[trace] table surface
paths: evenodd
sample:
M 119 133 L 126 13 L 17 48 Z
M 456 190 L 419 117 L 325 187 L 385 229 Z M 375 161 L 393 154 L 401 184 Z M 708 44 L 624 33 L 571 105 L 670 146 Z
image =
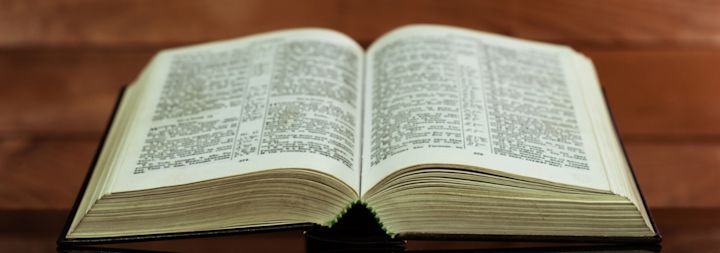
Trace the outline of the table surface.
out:
M 451 1 L 431 0 L 311 0 L 295 1 L 267 0 L 167 1 L 113 0 L 0 0 L 0 113 L 0 212 L 35 224 L 19 233 L 13 236 L 5 225 L 0 243 L 13 247 L 37 247 L 38 251 L 51 248 L 55 230 L 34 221 L 60 222 L 62 211 L 70 208 L 92 158 L 120 87 L 130 83 L 157 50 L 175 46 L 244 36 L 255 33 L 297 27 L 325 27 L 344 32 L 366 46 L 387 31 L 402 25 L 416 23 L 434 23 L 458 26 L 522 38 L 569 45 L 593 59 L 648 205 L 656 211 L 661 228 L 665 227 L 666 249 L 717 247 L 720 197 L 716 186 L 720 176 L 720 56 L 720 1 L 708 0 L 673 1 L 669 0 L 535 0 L 455 0 Z M 243 240 L 268 244 L 275 239 L 288 239 L 288 244 L 299 245 L 298 235 L 278 234 L 270 237 L 248 236 L 231 245 L 244 245 Z M 3 214 L 0 218 L 6 225 L 11 219 Z M 34 239 L 39 246 L 29 245 Z
M 661 246 L 663 252 L 720 252 L 720 208 L 659 208 L 652 211 L 663 238 Z M 301 231 L 285 231 L 209 238 L 109 245 L 102 246 L 108 248 L 137 249 L 167 251 L 202 252 L 246 250 L 252 252 L 306 252 L 305 241 Z M 64 224 L 68 212 L 64 210 L 9 210 L 0 212 L 0 251 L 15 252 L 25 251 L 44 252 L 56 250 L 55 242 Z M 458 250 L 464 249 L 527 248 L 560 247 L 556 244 L 552 245 L 544 244 L 496 242 L 440 241 L 408 241 L 405 250 L 413 251 L 445 249 Z M 579 247 L 575 245 L 567 247 Z

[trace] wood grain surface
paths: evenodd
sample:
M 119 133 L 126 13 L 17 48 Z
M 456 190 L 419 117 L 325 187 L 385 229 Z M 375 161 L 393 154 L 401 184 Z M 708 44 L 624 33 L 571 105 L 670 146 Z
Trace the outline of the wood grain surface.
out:
M 679 206 L 720 206 L 716 183 L 720 176 L 720 47 L 720 1 L 618 1 L 574 0 L 508 1 L 419 1 L 341 0 L 279 1 L 150 1 L 128 0 L 107 1 L 93 0 L 0 0 L 0 168 L 0 209 L 64 209 L 70 207 L 92 157 L 120 87 L 132 81 L 157 50 L 178 45 L 237 37 L 259 32 L 297 27 L 318 26 L 340 30 L 366 45 L 383 33 L 398 26 L 413 23 L 436 23 L 454 25 L 537 40 L 571 45 L 594 61 L 630 157 L 649 205 L 654 207 Z
M 130 0 L 103 1 L 99 0 L 4 0 L 0 5 L 0 44 L 11 47 L 66 46 L 110 46 L 114 47 L 143 46 L 150 44 L 181 44 L 234 37 L 277 29 L 313 26 L 338 29 L 363 42 L 372 41 L 384 32 L 402 25 L 414 23 L 436 23 L 461 26 L 525 38 L 579 45 L 614 46 L 717 46 L 720 42 L 720 23 L 716 20 L 720 9 L 720 2 L 711 0 L 674 1 L 670 0 L 637 0 L 633 1 L 613 0 L 509 0 L 503 1 L 481 0 L 305 0 L 301 1 L 281 0 L 222 0 L 218 1 L 158 0 L 154 1 Z

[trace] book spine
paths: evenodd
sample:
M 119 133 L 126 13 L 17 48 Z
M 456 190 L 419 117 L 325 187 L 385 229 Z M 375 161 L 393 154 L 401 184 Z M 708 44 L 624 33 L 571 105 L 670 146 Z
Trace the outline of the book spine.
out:
M 355 202 L 358 203 L 356 204 L 363 206 L 368 209 L 373 216 L 379 227 L 389 236 L 394 239 L 397 234 L 389 230 L 384 224 L 378 214 L 376 210 L 369 205 L 367 204 L 369 203 L 359 200 Z

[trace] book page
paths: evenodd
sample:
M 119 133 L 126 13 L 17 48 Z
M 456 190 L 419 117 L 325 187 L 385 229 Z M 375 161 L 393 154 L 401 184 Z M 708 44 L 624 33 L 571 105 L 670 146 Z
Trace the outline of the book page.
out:
M 572 68 L 574 52 L 570 48 L 441 26 L 417 25 L 398 29 L 384 36 L 371 46 L 366 57 L 366 78 L 364 123 L 362 192 L 369 190 L 373 185 L 392 172 L 408 167 L 426 164 L 470 166 L 493 170 L 499 173 L 607 191 L 609 187 L 587 110 L 582 100 L 579 78 Z
M 610 188 L 613 193 L 626 197 L 635 204 L 649 229 L 654 230 L 647 209 L 643 200 L 631 168 L 617 133 L 613 124 L 609 109 L 604 98 L 599 81 L 595 72 L 595 69 L 590 59 L 582 55 L 576 55 L 574 67 L 580 74 L 585 85 L 582 86 L 583 94 L 583 99 L 587 107 L 594 112 L 590 116 L 598 145 L 603 163 L 608 168 L 614 168 L 606 170 Z
M 362 48 L 349 38 L 339 33 L 322 29 L 300 29 L 258 35 L 245 38 L 163 51 L 149 65 L 150 77 L 139 85 L 143 95 L 138 111 L 132 120 L 132 127 L 120 161 L 114 167 L 115 179 L 108 192 L 127 191 L 183 184 L 268 169 L 287 168 L 315 169 L 341 179 L 354 189 L 358 189 L 361 112 Z

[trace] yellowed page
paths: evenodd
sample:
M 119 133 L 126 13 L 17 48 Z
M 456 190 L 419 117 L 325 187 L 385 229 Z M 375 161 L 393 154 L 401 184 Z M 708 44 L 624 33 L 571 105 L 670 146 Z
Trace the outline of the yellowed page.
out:
M 607 170 L 610 188 L 613 193 L 626 197 L 635 205 L 642 216 L 648 228 L 653 229 L 645 204 L 643 203 L 641 194 L 639 190 L 620 141 L 614 127 L 593 65 L 590 59 L 578 54 L 575 58 L 575 67 L 583 81 L 583 100 L 586 104 L 588 109 L 594 113 L 589 113 L 594 129 L 595 136 L 602 156 L 602 161 L 606 168 L 613 168 Z
M 365 192 L 383 178 L 400 169 L 423 164 L 446 164 L 470 166 L 494 170 L 500 173 L 601 190 L 610 190 L 586 107 L 582 100 L 580 79 L 573 70 L 574 51 L 566 47 L 527 41 L 462 29 L 432 25 L 415 25 L 397 29 L 384 36 L 371 46 L 366 57 L 366 74 L 362 179 L 361 192 Z
M 359 166 L 362 64 L 362 48 L 345 35 L 325 29 L 298 29 L 163 51 L 153 59 L 148 68 L 152 69 L 149 79 L 140 84 L 144 96 L 132 121 L 126 144 L 122 148 L 122 157 L 112 165 L 115 180 L 107 192 L 120 192 L 175 185 L 276 168 L 301 168 L 314 169 L 338 177 L 356 190 L 359 183 Z

